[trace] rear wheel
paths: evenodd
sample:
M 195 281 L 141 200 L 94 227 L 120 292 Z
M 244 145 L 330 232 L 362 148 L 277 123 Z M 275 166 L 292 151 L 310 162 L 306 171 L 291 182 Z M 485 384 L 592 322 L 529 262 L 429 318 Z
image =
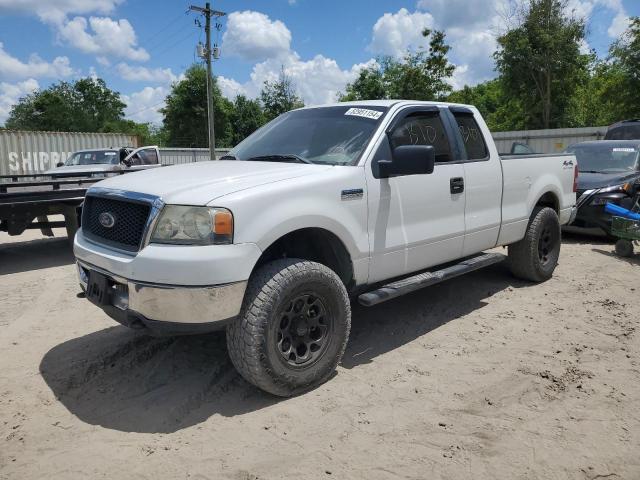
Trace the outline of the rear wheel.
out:
M 297 259 L 282 259 L 267 264 L 254 273 L 250 279 L 241 313 L 227 328 L 227 344 L 231 360 L 236 368 L 246 380 L 265 391 L 281 396 L 289 396 L 299 394 L 325 382 L 334 372 L 344 352 L 350 329 L 350 306 L 346 290 L 341 280 L 333 271 L 321 264 Z
M 541 282 L 550 279 L 557 265 L 560 252 L 561 240 L 561 231 L 557 214 L 554 210 L 548 207 L 536 207 L 530 219 L 525 236 L 522 240 L 508 247 L 509 266 L 513 275 L 519 278 L 535 282 Z

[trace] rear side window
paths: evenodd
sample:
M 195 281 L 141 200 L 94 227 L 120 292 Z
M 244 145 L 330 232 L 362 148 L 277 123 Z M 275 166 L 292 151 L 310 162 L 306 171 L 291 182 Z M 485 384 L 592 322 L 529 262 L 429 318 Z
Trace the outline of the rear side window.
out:
M 419 113 L 411 115 L 401 120 L 397 126 L 393 131 L 390 138 L 392 148 L 405 145 L 430 145 L 434 147 L 436 162 L 447 162 L 451 160 L 450 148 L 448 139 L 438 112 L 430 112 L 428 113 Z
M 467 158 L 470 160 L 478 160 L 488 158 L 488 151 L 481 131 L 477 123 L 472 114 L 468 113 L 462 113 L 456 112 L 454 114 L 460 133 L 462 137 L 467 154 Z

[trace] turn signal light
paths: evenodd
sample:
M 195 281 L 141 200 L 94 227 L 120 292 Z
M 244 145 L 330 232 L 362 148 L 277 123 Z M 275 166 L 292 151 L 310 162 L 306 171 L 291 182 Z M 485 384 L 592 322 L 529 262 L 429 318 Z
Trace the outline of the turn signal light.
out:
M 226 235 L 233 236 L 233 217 L 231 212 L 220 210 L 216 210 L 214 218 L 214 223 L 213 228 L 215 235 Z

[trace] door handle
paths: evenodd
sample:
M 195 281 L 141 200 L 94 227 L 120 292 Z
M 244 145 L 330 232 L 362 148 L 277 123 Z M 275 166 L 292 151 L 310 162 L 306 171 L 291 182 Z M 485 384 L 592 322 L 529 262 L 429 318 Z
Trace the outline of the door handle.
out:
M 450 192 L 453 194 L 458 194 L 463 192 L 464 190 L 464 179 L 461 177 L 455 177 L 450 179 Z

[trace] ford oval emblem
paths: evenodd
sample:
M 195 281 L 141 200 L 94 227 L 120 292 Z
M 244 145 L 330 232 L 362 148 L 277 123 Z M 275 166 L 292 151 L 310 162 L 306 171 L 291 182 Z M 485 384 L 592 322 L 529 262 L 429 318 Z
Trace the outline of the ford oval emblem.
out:
M 115 224 L 115 218 L 113 214 L 109 212 L 103 212 L 99 214 L 98 219 L 100 223 L 103 227 L 108 229 L 112 228 Z

